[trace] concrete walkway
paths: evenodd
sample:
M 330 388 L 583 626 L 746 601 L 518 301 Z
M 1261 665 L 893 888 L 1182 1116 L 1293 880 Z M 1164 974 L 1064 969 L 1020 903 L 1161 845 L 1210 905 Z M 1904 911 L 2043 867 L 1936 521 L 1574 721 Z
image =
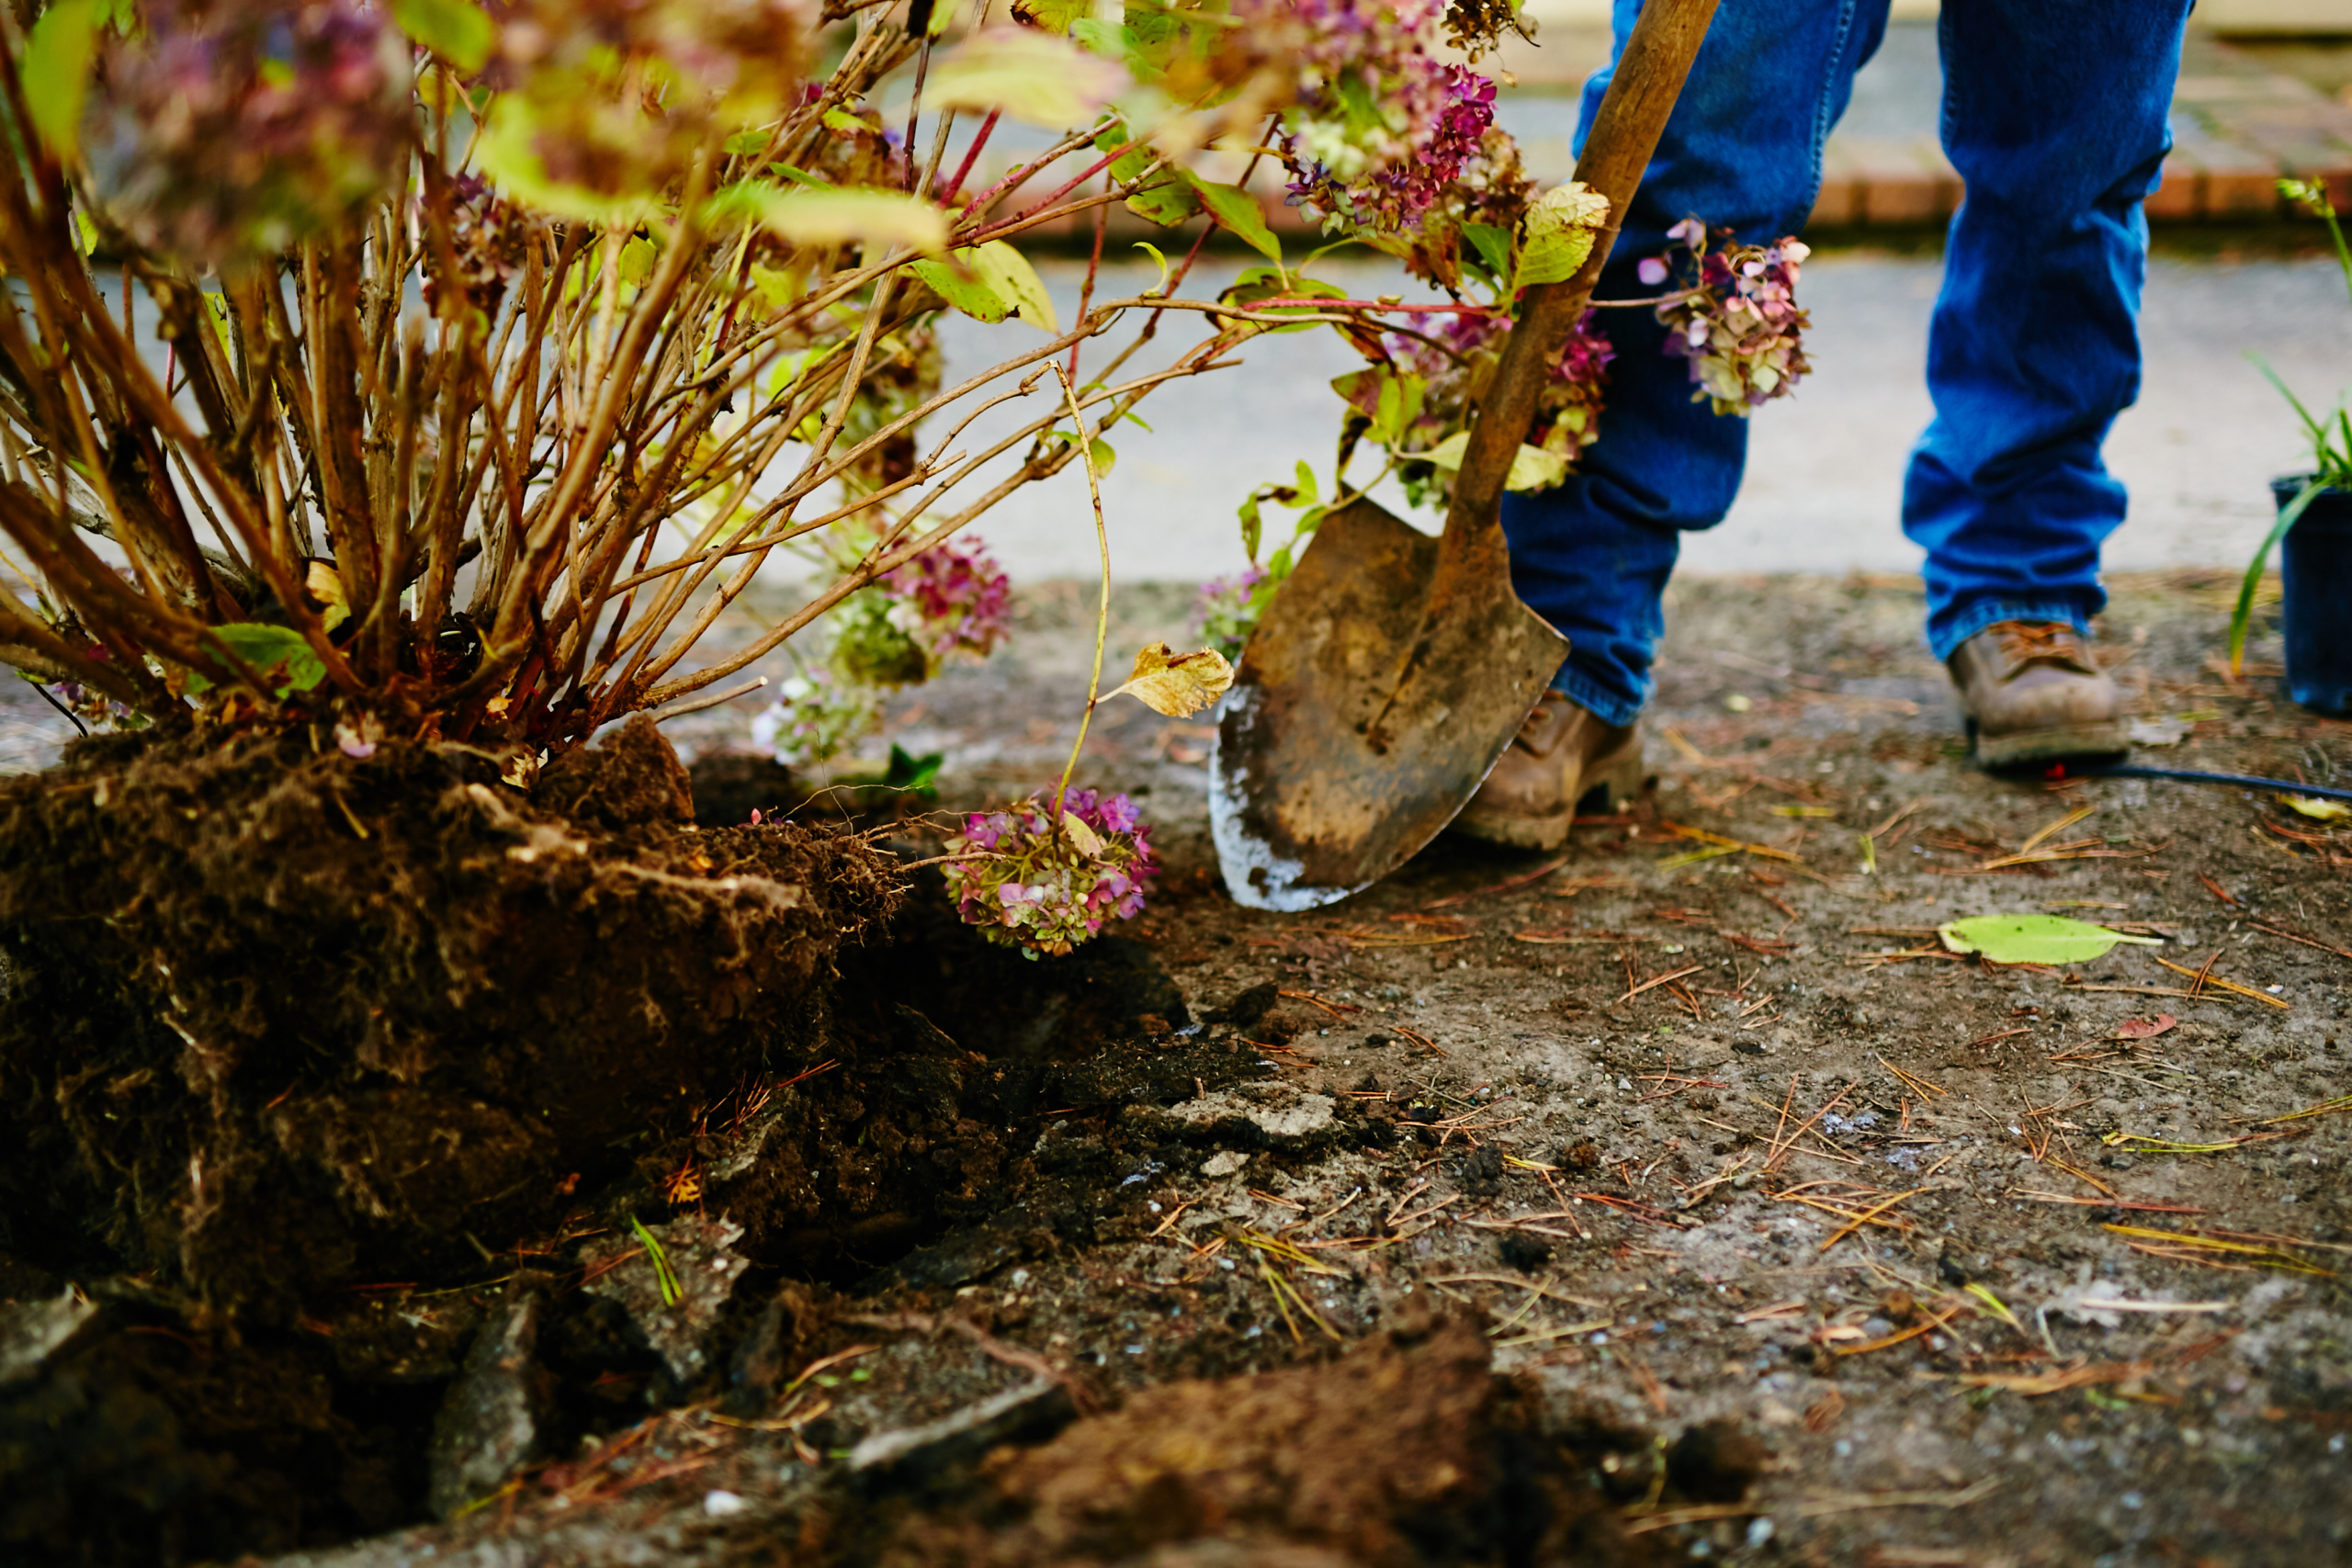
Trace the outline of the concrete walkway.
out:
M 2245 355 L 2260 351 L 2309 403 L 2332 404 L 2352 374 L 2352 307 L 2333 261 L 2202 263 L 2158 258 L 2152 265 L 2143 325 L 2147 361 L 2142 402 L 2120 421 L 2107 452 L 2133 495 L 2132 521 L 2110 543 L 2109 565 L 2120 569 L 2242 563 L 2268 524 L 2267 479 L 2301 460 L 2298 426 Z M 1808 348 L 1816 371 L 1795 394 L 1757 414 L 1747 491 L 1724 526 L 1689 541 L 1684 569 L 1710 572 L 1913 571 L 1919 559 L 1896 524 L 1906 451 L 1931 412 L 1922 381 L 1928 316 L 1941 264 L 1853 251 L 1820 256 L 1806 267 L 1799 292 L 1814 319 Z M 1328 478 L 1340 406 L 1327 382 L 1363 363 L 1332 333 L 1269 337 L 1245 351 L 1242 369 L 1163 389 L 1142 407 L 1155 433 L 1126 427 L 1114 437 L 1120 461 L 1104 488 L 1116 577 L 1196 581 L 1242 565 L 1234 509 L 1255 485 L 1285 478 L 1303 457 Z M 978 527 L 1023 581 L 1094 574 L 1094 550 L 1082 482 L 1074 473 L 1020 492 Z M 956 318 L 946 330 L 950 378 L 1001 358 L 1022 328 L 989 329 Z M 1380 267 L 1325 264 L 1316 270 L 1360 296 L 1403 290 L 1402 279 Z M 1080 266 L 1050 263 L 1046 269 L 1067 314 L 1074 306 Z M 1148 288 L 1157 271 L 1124 268 L 1105 288 Z M 1381 497 L 1402 513 L 1401 495 Z

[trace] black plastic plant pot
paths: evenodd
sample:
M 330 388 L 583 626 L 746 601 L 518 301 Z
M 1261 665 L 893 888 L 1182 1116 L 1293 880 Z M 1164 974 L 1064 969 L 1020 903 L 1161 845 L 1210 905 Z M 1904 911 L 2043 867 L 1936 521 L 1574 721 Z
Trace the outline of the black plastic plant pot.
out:
M 2331 716 L 2352 715 L 2352 490 L 2331 488 L 2317 493 L 2279 545 L 2287 680 L 2294 702 Z M 2302 490 L 2301 479 L 2274 480 L 2277 505 L 2283 508 Z

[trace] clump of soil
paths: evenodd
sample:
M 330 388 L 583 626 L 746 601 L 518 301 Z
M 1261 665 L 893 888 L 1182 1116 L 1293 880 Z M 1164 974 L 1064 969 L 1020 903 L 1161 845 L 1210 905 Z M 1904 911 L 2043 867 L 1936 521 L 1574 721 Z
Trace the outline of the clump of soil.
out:
M 572 754 L 526 793 L 503 781 L 500 761 L 459 745 L 386 745 L 357 760 L 300 735 L 110 739 L 76 747 L 60 769 L 0 787 L 0 1247 L 62 1272 L 148 1270 L 208 1310 L 283 1323 L 320 1292 L 360 1281 L 428 1280 L 468 1267 L 559 1217 L 572 1192 L 629 1165 L 629 1142 L 685 1125 L 695 1110 L 747 1077 L 814 1066 L 824 1037 L 825 988 L 839 952 L 896 908 L 899 878 L 866 844 L 789 826 L 695 829 L 685 773 L 649 721 L 637 721 L 598 750 Z
M 1524 1403 L 1492 1374 L 1487 1338 L 1470 1320 L 1409 1318 L 1336 1361 L 1228 1380 L 1176 1382 L 1136 1393 L 1118 1412 L 1080 1422 L 1041 1449 L 1001 1454 L 993 1473 L 994 1503 L 976 1520 L 910 1519 L 880 1554 L 881 1562 L 1004 1568 L 1140 1561 L 1164 1565 L 1279 1562 L 1303 1568 L 1413 1568 L 1426 1564 L 1637 1563 L 1649 1560 L 1620 1533 L 1603 1502 L 1538 1435 Z

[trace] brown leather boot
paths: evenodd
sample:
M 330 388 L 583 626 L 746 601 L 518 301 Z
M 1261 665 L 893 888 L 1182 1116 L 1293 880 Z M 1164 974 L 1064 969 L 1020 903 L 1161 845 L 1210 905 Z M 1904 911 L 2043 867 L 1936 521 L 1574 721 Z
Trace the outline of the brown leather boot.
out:
M 1477 792 L 1452 826 L 1484 841 L 1548 851 L 1566 840 L 1578 805 L 1596 790 L 1606 790 L 1606 810 L 1640 793 L 1644 782 L 1641 744 L 1637 726 L 1609 726 L 1556 691 L 1546 691 Z
M 2128 750 L 2117 686 L 2093 661 L 2085 642 L 2069 624 L 2051 622 L 2004 621 L 1993 624 L 1962 643 L 1948 661 L 1983 766 L 2002 767 L 2065 757 L 2119 753 Z

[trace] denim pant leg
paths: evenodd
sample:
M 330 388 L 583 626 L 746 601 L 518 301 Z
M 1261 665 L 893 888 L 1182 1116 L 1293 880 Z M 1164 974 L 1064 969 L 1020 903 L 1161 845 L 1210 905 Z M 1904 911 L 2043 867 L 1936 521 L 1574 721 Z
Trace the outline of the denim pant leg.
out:
M 2141 357 L 2136 326 L 2148 237 L 2141 203 L 2159 177 L 2188 7 L 2184 0 L 1973 0 L 1943 7 L 1939 27 L 1946 79 L 1943 139 L 1967 194 L 1950 228 L 1944 282 L 1932 319 L 1928 378 L 1937 414 L 1913 452 L 1903 505 L 1905 532 L 1926 551 L 1929 643 L 1939 660 L 1984 626 L 2007 618 L 2065 620 L 2081 628 L 2106 603 L 2098 580 L 2099 545 L 2124 516 L 2125 488 L 2105 470 L 2099 447 L 2115 416 L 2137 398 Z
M 1506 495 L 1501 512 L 1519 594 L 1569 638 L 1572 649 L 1553 685 L 1609 723 L 1629 723 L 1653 692 L 1652 652 L 1663 625 L 1659 600 L 1678 554 L 1679 531 L 1714 526 L 1732 506 L 1744 466 L 1747 424 L 1692 400 L 1688 361 L 1662 355 L 1663 330 L 1645 309 L 1606 311 L 1602 324 L 1616 350 L 1598 438 L 1566 483 L 1544 493 Z M 1665 249 L 1665 230 L 1689 216 L 1734 231 L 1743 243 L 1767 243 L 1796 229 L 1819 194 L 1821 145 L 1849 98 L 1853 73 L 1883 39 L 1889 0 L 1723 0 L 1603 274 L 1599 297 L 1620 299 L 1660 292 L 1637 281 L 1636 263 Z M 1639 11 L 1639 0 L 1615 0 L 1613 25 L 1620 51 Z M 1602 73 L 1586 87 L 1578 148 L 1608 83 Z

